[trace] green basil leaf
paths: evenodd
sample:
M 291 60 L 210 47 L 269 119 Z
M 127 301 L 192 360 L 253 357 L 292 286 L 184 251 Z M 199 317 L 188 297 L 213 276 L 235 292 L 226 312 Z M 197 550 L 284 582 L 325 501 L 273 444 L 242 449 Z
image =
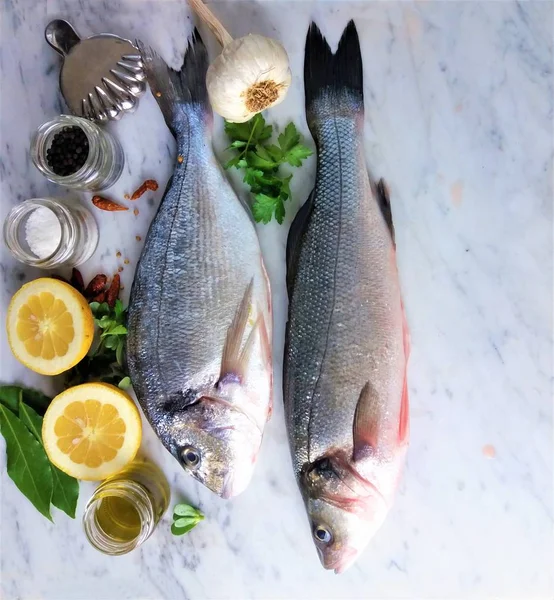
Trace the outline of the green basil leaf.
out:
M 52 479 L 53 485 L 51 503 L 72 518 L 75 518 L 75 515 L 79 492 L 79 484 L 76 479 L 66 474 L 51 464 Z M 19 409 L 20 418 L 23 424 L 28 428 L 38 441 L 42 444 L 42 423 L 43 419 L 31 408 L 20 402 Z
M 204 517 L 202 513 L 197 509 L 185 503 L 180 503 L 175 506 L 173 515 L 175 520 L 179 517 L 187 517 L 198 518 L 203 519 Z
M 193 529 L 197 524 L 196 521 L 195 523 L 191 523 L 183 527 L 177 527 L 175 523 L 171 525 L 171 530 L 172 534 L 177 536 L 182 535 L 183 535 Z
M 7 472 L 18 488 L 45 517 L 52 521 L 50 506 L 53 490 L 52 474 L 49 461 L 43 447 L 17 416 L 4 406 L 0 404 L 0 431 L 6 440 L 7 464 Z
M 22 388 L 17 386 L 0 386 L 0 402 L 9 409 L 16 414 L 18 413 L 19 406 L 22 396 Z

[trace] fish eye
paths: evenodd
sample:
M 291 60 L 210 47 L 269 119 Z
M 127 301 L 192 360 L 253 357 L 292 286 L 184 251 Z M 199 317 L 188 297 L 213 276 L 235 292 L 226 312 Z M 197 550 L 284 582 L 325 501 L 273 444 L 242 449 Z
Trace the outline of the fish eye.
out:
M 184 463 L 186 467 L 193 468 L 198 466 L 201 458 L 200 453 L 197 449 L 191 446 L 186 446 L 181 452 L 181 456 Z
M 332 538 L 331 532 L 325 527 L 321 525 L 316 525 L 313 529 L 313 534 L 315 539 L 320 542 L 327 543 L 331 542 Z

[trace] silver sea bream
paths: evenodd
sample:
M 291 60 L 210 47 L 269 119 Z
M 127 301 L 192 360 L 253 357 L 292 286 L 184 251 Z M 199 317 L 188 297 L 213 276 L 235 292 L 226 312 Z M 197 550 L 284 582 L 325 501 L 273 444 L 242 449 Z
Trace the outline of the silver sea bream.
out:
M 334 54 L 314 23 L 307 35 L 304 74 L 308 125 L 316 143 L 318 155 L 316 185 L 309 199 L 301 208 L 292 225 L 287 246 L 287 283 L 290 301 L 284 362 L 284 390 L 287 425 L 295 473 L 306 506 L 314 541 L 324 567 L 340 573 L 353 562 L 382 523 L 390 507 L 403 464 L 408 441 L 408 402 L 406 380 L 408 340 L 396 263 L 394 232 L 387 189 L 383 181 L 375 185 L 368 176 L 363 145 L 363 83 L 360 47 L 354 22 L 349 23 Z
M 127 355 L 132 383 L 141 407 L 162 442 L 189 473 L 222 497 L 231 497 L 244 490 L 251 478 L 266 422 L 271 412 L 272 386 L 271 344 L 272 326 L 270 291 L 257 236 L 252 218 L 227 181 L 214 155 L 211 144 L 212 115 L 207 99 L 205 81 L 208 59 L 206 49 L 196 31 L 189 44 L 180 73 L 170 69 L 157 54 L 141 45 L 140 49 L 151 90 L 177 143 L 175 169 L 147 236 L 135 276 L 129 306 Z

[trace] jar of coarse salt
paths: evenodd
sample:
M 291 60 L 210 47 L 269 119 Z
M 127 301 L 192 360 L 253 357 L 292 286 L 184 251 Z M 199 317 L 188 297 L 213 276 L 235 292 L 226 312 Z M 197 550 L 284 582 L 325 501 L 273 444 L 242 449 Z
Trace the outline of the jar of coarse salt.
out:
M 3 232 L 5 243 L 15 258 L 26 264 L 43 269 L 52 269 L 63 266 L 76 266 L 87 260 L 95 251 L 98 241 L 98 230 L 97 225 L 91 213 L 76 201 L 51 198 L 35 198 L 24 201 L 11 210 L 4 221 Z

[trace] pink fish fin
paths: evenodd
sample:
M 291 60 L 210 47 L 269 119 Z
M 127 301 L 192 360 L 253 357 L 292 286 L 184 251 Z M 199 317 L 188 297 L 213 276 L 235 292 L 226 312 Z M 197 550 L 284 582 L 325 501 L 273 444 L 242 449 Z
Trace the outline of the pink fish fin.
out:
M 372 453 L 378 442 L 380 421 L 378 396 L 377 392 L 368 380 L 362 389 L 359 397 L 354 416 L 353 429 L 353 455 L 352 457 L 354 461 L 362 460 Z
M 248 357 L 250 351 L 247 347 L 250 345 L 248 339 L 242 352 L 241 347 L 244 334 L 248 320 L 252 297 L 253 279 L 252 279 L 244 292 L 243 297 L 238 307 L 230 327 L 229 327 L 223 349 L 222 360 L 218 384 L 227 379 L 242 381 L 244 377 L 244 359 Z
M 271 418 L 273 407 L 273 375 L 272 352 L 271 344 L 267 326 L 261 310 L 259 315 L 260 325 L 259 327 L 261 344 L 262 360 L 270 374 L 270 394 L 267 421 Z M 270 317 L 271 319 L 271 312 Z
M 409 328 L 407 322 L 405 310 L 403 301 L 401 300 L 402 319 L 403 331 L 403 344 L 406 361 L 407 362 L 410 353 L 411 347 L 411 338 Z
M 401 445 L 405 444 L 408 440 L 409 428 L 409 401 L 408 394 L 407 379 L 405 375 L 401 403 L 399 421 L 399 425 L 398 440 Z
M 410 335 L 408 327 L 403 303 L 401 303 L 402 307 L 403 327 L 403 338 L 405 358 L 406 364 L 405 362 L 404 380 L 400 411 L 399 428 L 399 443 L 404 444 L 408 442 L 409 428 L 409 403 L 407 377 L 407 364 L 410 352 Z

